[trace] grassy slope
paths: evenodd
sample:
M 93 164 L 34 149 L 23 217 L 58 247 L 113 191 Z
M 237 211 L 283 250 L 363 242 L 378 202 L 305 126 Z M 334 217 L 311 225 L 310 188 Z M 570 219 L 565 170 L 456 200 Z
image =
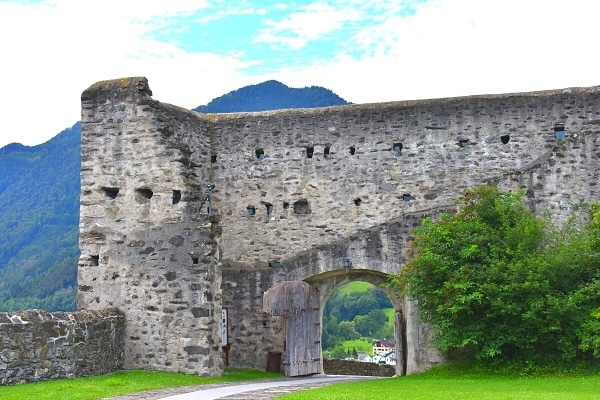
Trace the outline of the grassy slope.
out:
M 338 289 L 337 289 L 339 293 L 341 296 L 345 295 L 349 293 L 360 292 L 365 292 L 372 286 L 370 283 L 361 281 L 352 281 L 347 284 L 342 286 Z
M 341 343 L 345 351 L 356 349 L 358 353 L 359 352 L 364 352 L 371 356 L 372 352 L 372 340 L 364 338 L 360 338 L 362 339 L 350 340 L 342 341 Z
M 588 400 L 600 398 L 600 375 L 578 376 L 565 376 L 521 377 L 489 374 L 459 373 L 449 373 L 442 368 L 435 368 L 425 373 L 410 376 L 335 385 L 280 397 L 285 400 L 322 399 L 334 400 L 338 399 L 367 400 L 373 399 L 436 400 L 538 400 Z
M 389 322 L 392 326 L 394 324 L 395 312 L 396 311 L 392 308 L 387 308 L 382 310 L 384 311 L 384 312 L 388 318 L 388 324 Z

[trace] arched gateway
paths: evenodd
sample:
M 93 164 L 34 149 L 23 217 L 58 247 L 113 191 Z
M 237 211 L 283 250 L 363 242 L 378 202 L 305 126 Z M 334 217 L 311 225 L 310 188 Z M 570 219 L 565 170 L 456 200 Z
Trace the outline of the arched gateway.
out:
M 455 207 L 455 199 L 479 184 L 492 183 L 507 191 L 525 187 L 530 207 L 549 209 L 556 218 L 565 218 L 573 204 L 598 200 L 600 168 L 600 91 L 595 87 L 520 94 L 482 96 L 255 113 L 202 114 L 153 100 L 146 78 L 125 78 L 95 83 L 82 94 L 82 154 L 78 307 L 92 310 L 117 307 L 126 314 L 124 368 L 156 369 L 210 375 L 220 375 L 224 364 L 265 368 L 268 352 L 282 350 L 287 333 L 281 317 L 263 313 L 263 295 L 284 282 L 299 282 L 281 291 L 297 289 L 312 293 L 303 305 L 319 312 L 305 321 L 296 321 L 303 335 L 307 322 L 319 323 L 324 301 L 339 284 L 359 279 L 380 285 L 410 259 L 411 230 L 425 217 Z M 398 338 L 404 338 L 398 373 L 416 373 L 439 361 L 439 355 L 427 348 L 427 328 L 420 324 L 413 304 L 402 298 L 394 298 Z M 296 360 L 312 358 L 308 373 L 315 372 L 317 343 Z M 344 269 L 345 259 L 353 264 L 348 274 Z M 227 323 L 227 335 L 222 336 L 223 318 Z

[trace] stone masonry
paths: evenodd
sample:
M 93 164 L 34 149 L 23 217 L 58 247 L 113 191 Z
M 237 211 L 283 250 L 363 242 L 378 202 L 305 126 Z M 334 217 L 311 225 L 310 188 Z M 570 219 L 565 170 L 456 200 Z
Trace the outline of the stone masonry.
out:
M 209 154 L 209 143 L 203 138 L 210 122 L 198 114 L 154 101 L 144 79 L 123 79 L 118 81 L 100 82 L 82 94 L 82 182 L 80 228 L 81 255 L 78 276 L 78 307 L 92 311 L 116 306 L 126 314 L 124 368 L 155 369 L 218 376 L 222 370 L 219 338 L 221 309 L 221 281 L 219 248 L 220 228 L 217 218 L 202 212 L 204 185 L 210 181 L 210 171 L 189 156 L 199 154 Z
M 525 189 L 531 209 L 548 212 L 559 222 L 568 217 L 572 206 L 599 199 L 600 92 L 598 87 L 523 93 L 251 113 L 201 114 L 153 100 L 146 78 L 127 78 L 96 83 L 82 94 L 82 178 L 78 306 L 93 311 L 115 306 L 126 314 L 124 368 L 160 369 L 217 376 L 223 368 L 219 321 L 223 306 L 229 311 L 229 360 L 232 365 L 264 368 L 268 351 L 282 351 L 285 345 L 282 319 L 261 314 L 263 292 L 283 280 L 304 280 L 319 289 L 322 309 L 329 295 L 338 287 L 352 280 L 364 280 L 380 285 L 410 259 L 411 230 L 425 217 L 456 208 L 455 200 L 477 185 L 494 184 L 505 190 Z M 414 303 L 394 297 L 399 358 L 398 373 L 419 372 L 440 361 L 439 355 L 427 347 L 428 331 L 419 321 Z M 345 258 L 352 262 L 352 271 L 346 275 L 342 267 Z
M 49 313 L 39 310 L 34 310 L 18 313 L 0 313 L 0 385 L 109 373 L 122 368 L 124 345 L 124 316 L 115 308 L 101 311 L 83 311 L 75 313 Z

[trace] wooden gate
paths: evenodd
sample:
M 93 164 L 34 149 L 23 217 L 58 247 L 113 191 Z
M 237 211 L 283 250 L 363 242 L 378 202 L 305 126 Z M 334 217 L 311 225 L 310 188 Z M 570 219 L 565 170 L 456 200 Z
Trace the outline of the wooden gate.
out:
M 319 298 L 319 291 L 303 281 L 284 281 L 269 289 L 263 296 L 263 312 L 276 316 L 283 316 L 284 320 L 286 337 L 284 342 L 283 361 L 285 376 L 298 376 L 321 373 L 321 358 Z

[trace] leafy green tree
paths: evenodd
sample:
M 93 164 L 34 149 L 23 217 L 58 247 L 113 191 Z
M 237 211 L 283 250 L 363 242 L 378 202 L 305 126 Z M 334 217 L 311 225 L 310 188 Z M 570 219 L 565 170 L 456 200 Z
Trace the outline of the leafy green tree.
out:
M 342 359 L 346 357 L 347 357 L 347 353 L 344 349 L 342 345 L 337 345 L 331 352 L 331 357 L 334 358 Z
M 375 309 L 370 311 L 367 315 L 359 315 L 355 317 L 354 321 L 354 325 L 358 333 L 363 336 L 370 337 L 374 337 L 377 332 L 388 322 L 388 318 L 383 311 L 379 309 Z
M 324 315 L 323 318 L 322 341 L 322 345 L 323 349 L 332 348 L 341 341 L 338 335 L 338 328 L 339 324 L 336 315 Z
M 339 337 L 344 339 L 341 340 L 349 340 L 356 339 L 360 336 L 355 329 L 354 324 L 353 322 L 349 321 L 343 321 L 339 323 L 337 332 L 338 336 Z
M 366 292 L 351 292 L 341 296 L 339 291 L 335 291 L 327 301 L 324 312 L 325 315 L 336 315 L 339 321 L 353 321 L 357 315 L 366 315 L 372 310 L 392 307 L 391 301 L 382 290 L 372 285 Z
M 442 351 L 458 349 L 480 361 L 502 360 L 516 363 L 527 362 L 568 365 L 600 355 L 600 270 L 599 266 L 600 242 L 600 215 L 596 211 L 588 227 L 572 219 L 559 228 L 551 225 L 547 219 L 536 217 L 525 205 L 522 194 L 501 193 L 496 187 L 485 186 L 470 190 L 461 209 L 456 215 L 444 214 L 436 221 L 427 218 L 416 231 L 413 246 L 415 257 L 392 280 L 404 293 L 417 300 L 423 320 L 429 323 L 435 334 L 434 345 Z
M 373 337 L 378 338 L 394 338 L 395 336 L 395 331 L 394 324 L 392 323 L 385 323 L 380 329 L 376 331 Z

